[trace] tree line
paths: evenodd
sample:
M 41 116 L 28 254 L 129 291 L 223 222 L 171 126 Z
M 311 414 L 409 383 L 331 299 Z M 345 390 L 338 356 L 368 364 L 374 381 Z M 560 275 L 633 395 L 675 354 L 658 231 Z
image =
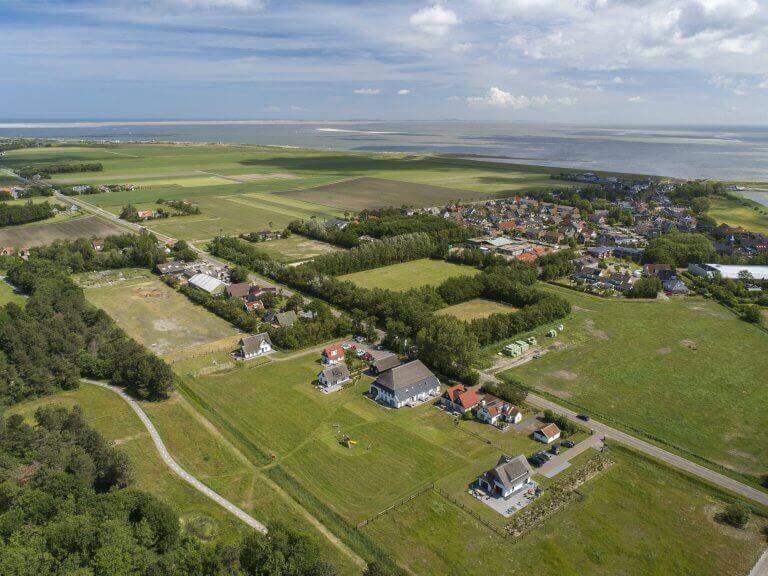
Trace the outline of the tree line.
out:
M 61 163 L 59 164 L 37 165 L 31 165 L 22 167 L 16 170 L 19 175 L 25 178 L 30 178 L 34 176 L 38 176 L 42 179 L 48 179 L 54 174 L 76 173 L 83 172 L 99 172 L 103 171 L 103 165 L 100 163 Z
M 109 446 L 102 436 L 89 427 L 78 408 L 46 407 L 35 412 L 36 425 L 27 424 L 19 414 L 0 420 L 0 574 L 24 576 L 129 576 L 336 576 L 336 567 L 323 561 L 317 541 L 279 524 L 270 524 L 268 536 L 253 532 L 226 542 L 220 539 L 205 544 L 188 531 L 182 531 L 179 517 L 169 506 L 148 493 L 132 488 L 133 468 L 125 454 Z M 371 576 L 389 574 L 374 564 L 365 573 Z
M 18 225 L 47 219 L 54 216 L 53 206 L 47 201 L 36 204 L 30 201 L 20 205 L 13 205 L 0 202 L 0 227 Z

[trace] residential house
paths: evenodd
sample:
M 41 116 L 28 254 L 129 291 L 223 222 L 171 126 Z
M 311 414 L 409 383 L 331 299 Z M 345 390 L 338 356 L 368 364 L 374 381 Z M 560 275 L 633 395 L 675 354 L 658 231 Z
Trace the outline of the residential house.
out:
M 137 217 L 141 220 L 145 220 L 149 219 L 154 218 L 155 214 L 155 211 L 151 210 L 141 210 L 137 211 Z
M 322 363 L 326 365 L 330 365 L 339 363 L 344 361 L 345 351 L 341 345 L 342 344 L 334 344 L 324 348 L 321 354 L 322 358 Z
M 551 444 L 560 438 L 561 432 L 555 423 L 550 423 L 533 432 L 533 438 L 546 444 Z
M 605 260 L 613 257 L 613 248 L 608 246 L 600 246 L 596 247 L 592 247 L 587 249 L 587 253 L 595 258 L 599 260 Z
M 273 347 L 268 333 L 263 333 L 252 335 L 242 338 L 239 343 L 240 347 L 240 355 L 243 360 L 247 360 L 258 357 L 273 351 Z
M 349 225 L 349 220 L 338 218 L 331 218 L 326 220 L 325 224 L 326 228 L 334 228 L 339 230 L 343 230 L 347 226 Z
M 371 368 L 374 373 L 378 375 L 402 364 L 402 363 L 397 355 L 393 353 L 389 353 L 377 359 L 372 363 Z
M 279 327 L 288 327 L 293 325 L 298 319 L 298 317 L 295 311 L 290 310 L 285 312 L 267 312 L 262 319 L 263 321 Z M 249 296 L 249 300 L 252 301 L 256 299 Z
M 93 240 L 92 241 L 92 245 L 93 249 L 100 252 L 103 251 L 104 247 L 104 241 L 100 239 L 95 239 Z
M 409 363 L 398 366 L 384 372 L 372 383 L 369 393 L 374 400 L 393 408 L 400 408 L 407 405 L 426 400 L 439 394 L 440 388 L 440 381 L 419 359 Z
M 317 378 L 320 385 L 324 387 L 328 387 L 340 385 L 350 381 L 351 379 L 349 369 L 345 363 L 341 362 L 341 363 L 328 366 L 319 373 Z
M 671 271 L 672 269 L 669 264 L 652 264 L 650 263 L 643 266 L 643 274 L 647 276 L 658 276 L 660 271 Z
M 480 401 L 475 411 L 476 418 L 482 422 L 492 425 L 496 425 L 503 422 L 512 423 L 519 423 L 522 419 L 522 415 L 518 409 L 504 400 L 490 394 L 486 394 Z
M 237 283 L 231 284 L 226 288 L 226 293 L 228 297 L 233 298 L 246 298 L 249 294 L 251 287 L 250 283 L 246 282 L 241 283 Z
M 480 403 L 481 399 L 474 390 L 468 390 L 461 384 L 448 388 L 441 396 L 440 401 L 447 409 L 456 412 L 463 413 L 471 410 Z
M 689 290 L 685 284 L 681 279 L 676 276 L 674 276 L 662 282 L 663 288 L 666 293 L 680 295 L 687 295 L 689 292 Z
M 491 496 L 495 497 L 506 498 L 519 491 L 529 485 L 532 472 L 525 456 L 519 455 L 513 458 L 502 454 L 496 466 L 485 472 L 478 477 L 478 485 Z

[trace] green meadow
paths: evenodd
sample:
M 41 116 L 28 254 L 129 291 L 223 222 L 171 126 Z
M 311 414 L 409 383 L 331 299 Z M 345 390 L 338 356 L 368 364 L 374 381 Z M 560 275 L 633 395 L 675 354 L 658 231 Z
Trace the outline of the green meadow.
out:
M 429 285 L 437 286 L 448 278 L 459 276 L 471 276 L 477 274 L 478 270 L 474 268 L 451 263 L 441 260 L 421 259 L 412 261 L 340 276 L 339 280 L 350 281 L 364 289 L 381 288 L 397 291 L 406 291 L 413 288 Z

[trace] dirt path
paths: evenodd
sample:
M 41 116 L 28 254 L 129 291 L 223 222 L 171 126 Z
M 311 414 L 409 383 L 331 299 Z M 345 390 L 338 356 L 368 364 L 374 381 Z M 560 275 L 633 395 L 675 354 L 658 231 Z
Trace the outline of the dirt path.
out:
M 86 383 L 100 387 L 115 393 L 125 400 L 138 417 L 149 433 L 161 458 L 172 471 L 198 491 L 221 506 L 249 526 L 266 535 L 268 529 L 260 522 L 208 487 L 199 480 L 184 470 L 173 458 L 167 449 L 154 425 L 138 403 L 129 396 L 121 389 L 102 382 L 83 379 Z

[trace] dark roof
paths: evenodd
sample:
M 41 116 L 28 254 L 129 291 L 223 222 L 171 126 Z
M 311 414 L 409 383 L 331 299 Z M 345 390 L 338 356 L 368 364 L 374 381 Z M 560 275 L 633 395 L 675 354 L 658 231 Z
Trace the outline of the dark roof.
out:
M 390 353 L 386 355 L 381 357 L 374 361 L 373 366 L 377 373 L 381 373 L 401 365 L 401 361 L 397 355 L 393 353 Z
M 248 295 L 251 286 L 247 281 L 242 283 L 237 283 L 229 285 L 226 290 L 228 296 L 242 298 Z
M 511 489 L 526 477 L 530 476 L 531 470 L 526 458 L 522 455 L 512 458 L 503 454 L 495 467 L 484 473 L 485 478 L 489 480 L 494 480 L 506 488 Z
M 249 355 L 258 352 L 262 342 L 266 341 L 271 347 L 272 344 L 268 333 L 265 332 L 245 337 L 240 340 L 240 345 L 244 355 Z
M 183 271 L 187 266 L 187 264 L 182 262 L 176 261 L 171 261 L 163 263 L 157 265 L 157 269 L 160 274 L 164 274 L 177 273 Z
M 373 384 L 392 393 L 398 401 L 405 401 L 417 395 L 437 387 L 440 383 L 437 377 L 418 359 L 409 363 L 395 367 L 380 374 Z
M 350 379 L 350 373 L 347 364 L 341 363 L 328 367 L 321 372 L 324 376 L 327 382 L 334 384 L 340 381 Z
M 282 326 L 291 326 L 296 322 L 298 318 L 296 312 L 292 310 L 283 312 L 276 314 L 276 323 Z

